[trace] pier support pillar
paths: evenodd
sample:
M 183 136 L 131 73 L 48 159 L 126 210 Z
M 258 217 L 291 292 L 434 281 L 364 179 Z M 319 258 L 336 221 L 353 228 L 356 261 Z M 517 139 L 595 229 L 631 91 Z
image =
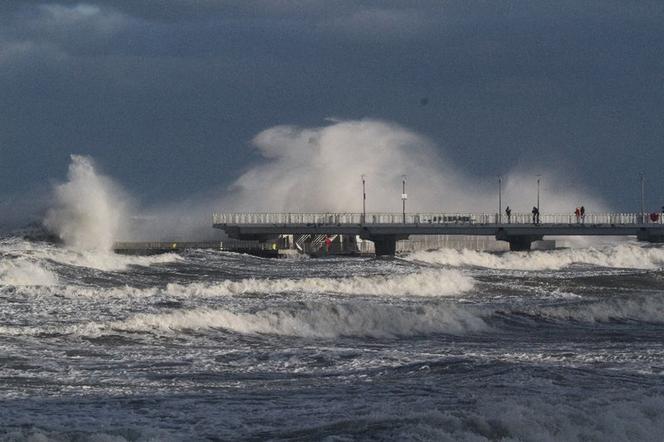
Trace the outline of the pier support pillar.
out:
M 496 240 L 500 240 L 509 242 L 510 247 L 510 251 L 529 251 L 533 242 L 542 240 L 544 236 L 540 235 L 507 235 L 500 231 L 496 236 Z
M 381 235 L 379 236 L 373 236 L 369 239 L 374 243 L 375 252 L 376 256 L 394 256 L 396 252 L 396 243 L 397 239 L 396 235 Z
M 396 252 L 396 241 L 404 239 L 408 239 L 408 235 L 382 234 L 372 234 L 366 231 L 359 236 L 363 239 L 373 241 L 376 256 L 394 256 Z
M 637 235 L 637 240 L 642 241 L 653 243 L 664 243 L 664 235 L 657 233 L 653 233 L 647 228 L 641 228 Z

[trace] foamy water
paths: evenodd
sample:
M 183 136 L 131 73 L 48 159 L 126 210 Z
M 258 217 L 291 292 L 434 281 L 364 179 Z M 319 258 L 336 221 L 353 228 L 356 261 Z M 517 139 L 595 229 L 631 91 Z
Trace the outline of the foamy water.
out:
M 1 375 L 0 438 L 12 440 L 236 440 L 240 439 L 357 440 L 658 440 L 664 427 L 664 383 L 664 293 L 661 248 L 630 243 L 613 246 L 528 253 L 491 253 L 445 250 L 417 253 L 402 259 L 271 260 L 210 251 L 152 257 L 130 257 L 6 238 L 0 242 L 0 317 Z
M 23 259 L 16 260 L 4 260 L 0 262 L 0 285 L 25 286 L 48 286 L 57 284 L 58 280 L 57 275 L 36 263 Z
M 645 247 L 639 244 L 628 243 L 611 246 L 606 246 L 599 248 L 566 249 L 562 250 L 522 252 L 499 254 L 469 250 L 441 249 L 443 250 L 417 252 L 409 256 L 410 260 L 453 267 L 479 267 L 508 270 L 559 270 L 575 264 L 599 267 L 645 269 L 658 269 L 664 267 L 664 249 L 657 247 Z

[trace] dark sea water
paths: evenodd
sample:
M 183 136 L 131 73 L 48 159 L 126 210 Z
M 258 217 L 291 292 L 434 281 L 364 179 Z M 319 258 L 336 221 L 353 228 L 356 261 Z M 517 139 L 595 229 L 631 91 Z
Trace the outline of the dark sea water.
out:
M 549 441 L 664 440 L 664 248 L 625 242 L 607 247 L 501 254 L 447 250 L 417 253 L 397 259 L 268 259 L 211 251 L 152 257 L 129 257 L 83 253 L 11 238 L 0 241 L 0 439 L 41 441 L 206 440 L 500 440 Z

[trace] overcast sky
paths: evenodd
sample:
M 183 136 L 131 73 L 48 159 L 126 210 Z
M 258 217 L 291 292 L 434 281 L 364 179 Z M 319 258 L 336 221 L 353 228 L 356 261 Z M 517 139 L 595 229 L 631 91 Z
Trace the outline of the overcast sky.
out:
M 352 119 L 370 118 L 394 122 L 427 138 L 469 176 L 499 176 L 518 166 L 538 173 L 545 167 L 563 168 L 571 181 L 600 195 L 617 209 L 632 210 L 638 208 L 638 172 L 644 171 L 648 179 L 649 205 L 664 206 L 664 2 L 660 0 L 445 1 L 245 0 L 123 0 L 57 1 L 3 0 L 0 4 L 0 197 L 6 206 L 28 195 L 40 198 L 53 180 L 64 180 L 70 153 L 92 155 L 104 171 L 145 202 L 168 201 L 226 186 L 261 159 L 250 141 L 260 132 L 275 125 L 322 126 L 328 117 Z

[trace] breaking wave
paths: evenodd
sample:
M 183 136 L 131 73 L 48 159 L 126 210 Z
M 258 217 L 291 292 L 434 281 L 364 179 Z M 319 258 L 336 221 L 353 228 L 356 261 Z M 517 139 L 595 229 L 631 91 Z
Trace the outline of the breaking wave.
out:
M 23 259 L 11 260 L 0 260 L 0 285 L 23 286 L 47 286 L 56 285 L 58 281 L 57 275 L 35 263 Z
M 99 253 L 84 251 L 74 251 L 62 249 L 61 250 L 49 256 L 49 258 L 62 264 L 74 266 L 91 268 L 104 271 L 125 271 L 131 266 L 150 266 L 156 264 L 175 262 L 182 259 L 178 254 L 165 254 L 150 256 L 132 256 L 120 255 L 112 253 Z
M 456 297 L 468 292 L 474 287 L 474 279 L 458 271 L 443 269 L 395 275 L 356 276 L 345 278 L 310 278 L 294 279 L 290 278 L 264 279 L 251 278 L 233 281 L 227 280 L 215 283 L 192 283 L 188 284 L 170 283 L 165 286 L 144 288 L 125 286 L 103 288 L 77 285 L 63 285 L 56 287 L 40 287 L 39 293 L 63 296 L 70 298 L 80 298 L 133 299 L 155 297 L 183 299 L 208 298 L 249 295 L 298 294 L 315 295 L 402 297 Z M 25 272 L 24 282 L 20 285 L 52 285 L 57 282 L 57 275 L 35 265 L 32 273 Z M 161 255 L 156 257 L 120 257 L 122 266 L 135 265 L 147 265 L 181 259 L 178 255 Z M 53 279 L 50 284 L 46 277 L 39 279 L 40 272 L 52 275 Z M 32 294 L 32 289 L 20 289 L 27 295 Z M 3 274 L 3 267 L 7 265 L 3 263 L 0 267 L 0 278 Z M 20 284 L 9 281 L 5 283 L 16 285 Z
M 477 314 L 454 305 L 434 306 L 421 306 L 413 308 L 385 305 L 374 305 L 363 303 L 348 303 L 340 304 L 307 302 L 291 308 L 265 310 L 254 312 L 236 312 L 225 309 L 198 309 L 158 314 L 139 314 L 126 320 L 103 324 L 88 324 L 78 331 L 84 334 L 101 334 L 120 331 L 135 332 L 168 333 L 187 330 L 221 329 L 243 334 L 262 334 L 312 338 L 333 338 L 341 336 L 354 336 L 380 338 L 391 338 L 405 336 L 425 335 L 435 333 L 464 334 L 470 332 L 487 330 L 488 326 Z
M 167 254 L 151 256 L 132 256 L 120 255 L 105 251 L 83 250 L 75 250 L 44 243 L 35 243 L 15 238 L 0 241 L 0 256 L 10 256 L 7 261 L 3 260 L 4 265 L 10 269 L 17 266 L 6 263 L 12 260 L 25 263 L 20 265 L 25 269 L 23 281 L 28 281 L 24 285 L 51 285 L 39 283 L 47 280 L 43 277 L 48 272 L 57 280 L 56 276 L 51 271 L 45 270 L 43 264 L 50 261 L 69 266 L 84 267 L 105 271 L 125 271 L 132 265 L 139 266 L 149 266 L 155 264 L 174 262 L 183 259 L 177 254 Z M 29 282 L 31 273 L 34 278 L 33 283 Z M 0 274 L 2 274 L 2 268 L 0 268 Z
M 406 258 L 410 260 L 455 267 L 480 267 L 494 269 L 519 270 L 559 270 L 574 264 L 578 264 L 602 267 L 616 268 L 655 269 L 664 267 L 664 248 L 641 245 L 630 243 L 600 248 L 570 249 L 561 250 L 520 252 L 513 252 L 498 254 L 469 250 L 442 249 L 434 251 L 415 252 Z
M 447 296 L 454 296 L 471 290 L 474 284 L 472 278 L 454 270 L 429 270 L 420 272 L 398 275 L 357 276 L 346 278 L 260 279 L 245 279 L 237 281 L 228 280 L 215 284 L 207 284 L 197 283 L 188 285 L 172 284 L 167 285 L 167 291 L 175 296 L 185 294 L 191 296 L 237 295 L 253 293 L 269 294 L 284 293 L 331 294 L 390 296 L 399 295 L 428 297 Z

